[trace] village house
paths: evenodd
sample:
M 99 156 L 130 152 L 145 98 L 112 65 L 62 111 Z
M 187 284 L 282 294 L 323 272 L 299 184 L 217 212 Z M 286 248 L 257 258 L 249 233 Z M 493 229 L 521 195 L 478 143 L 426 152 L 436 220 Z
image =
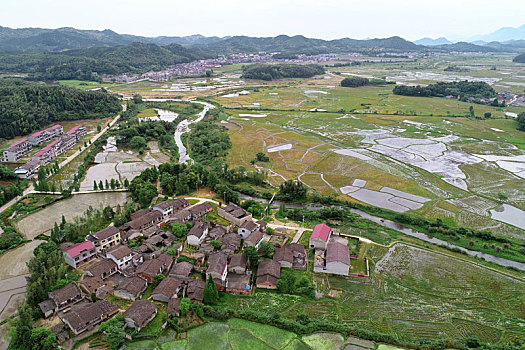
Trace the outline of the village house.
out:
M 204 223 L 200 221 L 197 221 L 187 234 L 187 243 L 190 245 L 195 246 L 199 246 L 204 239 L 207 235 L 208 231 L 208 226 Z
M 139 331 L 150 322 L 151 322 L 157 313 L 157 304 L 153 303 L 148 300 L 137 300 L 123 313 L 124 319 L 127 327 L 135 328 L 138 332 Z
M 75 137 L 75 143 L 79 141 L 81 138 L 87 134 L 87 130 L 86 127 L 79 125 L 78 125 L 67 131 L 67 134 Z
M 220 241 L 222 242 L 222 246 L 221 251 L 224 253 L 228 255 L 234 254 L 240 247 L 241 243 L 241 238 L 238 234 L 232 233 L 227 233 Z
M 75 282 L 72 282 L 65 286 L 52 292 L 48 293 L 49 298 L 54 302 L 55 306 L 55 312 L 62 310 L 82 300 L 83 300 L 84 296 L 81 290 Z
M 225 234 L 231 231 L 231 226 L 226 227 L 221 225 L 216 224 L 215 222 L 210 222 L 212 223 L 208 223 L 212 226 L 209 228 L 208 237 L 214 240 L 218 240 L 222 238 Z
M 264 233 L 265 231 L 266 233 L 267 223 L 263 220 L 259 220 L 255 222 L 258 226 L 260 231 Z
M 236 254 L 231 256 L 230 257 L 230 261 L 228 265 L 228 272 L 239 274 L 245 274 L 247 269 L 247 259 L 245 255 L 243 254 Z
M 189 202 L 182 198 L 178 198 L 172 201 L 165 201 L 158 204 L 152 207 L 154 208 L 151 209 L 159 211 L 163 216 L 165 218 L 177 211 L 184 208 L 188 207 L 190 204 Z
M 39 131 L 30 135 L 27 140 L 32 146 L 36 146 L 41 144 L 46 143 L 55 138 L 60 137 L 63 133 L 63 127 L 60 125 L 55 125 L 47 129 Z
M 349 270 L 350 266 L 350 258 L 348 245 L 342 243 L 338 241 L 332 241 L 328 243 L 326 251 L 326 268 L 324 272 L 329 273 L 343 275 L 348 275 Z
M 62 320 L 71 330 L 76 335 L 77 335 L 89 329 L 93 329 L 96 325 L 118 313 L 119 310 L 118 306 L 111 303 L 105 300 L 99 300 L 94 303 L 90 303 L 84 306 L 74 308 L 70 311 L 60 316 Z
M 97 252 L 101 252 L 108 248 L 118 245 L 121 241 L 121 236 L 120 232 L 117 228 L 113 226 L 108 227 L 103 229 L 93 234 L 87 235 L 87 240 L 91 241 L 95 245 Z
M 133 253 L 127 245 L 121 244 L 111 248 L 107 250 L 106 255 L 107 258 L 112 259 L 116 263 L 119 270 L 125 269 L 133 263 Z
M 188 209 L 192 215 L 193 219 L 196 220 L 200 219 L 202 216 L 212 211 L 213 210 L 213 206 L 209 203 L 207 202 L 203 202 L 205 203 L 198 204 Z
M 3 151 L 2 162 L 16 162 L 20 160 L 23 156 L 32 150 L 31 144 L 25 138 L 12 144 L 7 149 Z
M 182 224 L 184 224 L 192 219 L 192 215 L 190 211 L 186 209 L 185 209 L 178 211 L 171 215 L 170 215 L 166 221 L 165 225 L 170 226 L 175 222 Z
M 182 286 L 182 281 L 172 277 L 165 277 L 154 290 L 152 294 L 152 299 L 156 301 L 163 302 L 168 302 L 171 298 L 175 297 L 180 290 Z
M 132 276 L 130 277 L 126 277 L 113 292 L 115 297 L 124 299 L 134 301 L 140 297 L 147 287 L 147 281 L 139 276 Z
M 118 271 L 118 267 L 116 263 L 111 259 L 106 258 L 95 264 L 89 267 L 85 271 L 85 275 L 93 277 L 98 277 L 104 280 L 106 278 L 114 274 Z
M 247 237 L 244 241 L 244 247 L 252 246 L 256 248 L 258 248 L 261 242 L 263 241 L 264 235 L 262 232 L 257 230 L 258 231 L 255 231 Z
M 243 222 L 248 221 L 252 221 L 252 215 L 242 208 L 235 204 L 230 204 L 227 206 L 217 208 L 217 215 L 223 218 L 237 226 L 241 226 Z
M 144 208 L 146 209 L 141 209 L 131 214 L 130 215 L 131 220 L 137 219 L 138 218 L 148 213 L 149 213 L 154 209 L 152 208 Z
M 19 178 L 24 179 L 29 179 L 33 177 L 37 174 L 39 169 L 41 165 L 40 161 L 36 159 L 32 159 L 27 162 L 19 167 L 16 168 L 14 172 Z
M 245 274 L 229 273 L 226 280 L 224 289 L 227 293 L 234 294 L 251 294 L 252 290 L 250 283 L 250 275 Z
M 247 220 L 242 223 L 238 228 L 238 234 L 242 237 L 240 238 L 245 239 L 248 237 L 259 228 L 257 224 L 250 220 Z
M 188 284 L 186 290 L 186 297 L 190 299 L 192 301 L 198 301 L 202 302 L 203 298 L 203 293 L 205 285 L 205 282 L 200 280 L 192 279 L 187 282 L 189 283 Z
M 281 267 L 293 268 L 302 270 L 306 269 L 306 252 L 304 246 L 296 243 L 292 243 L 276 249 L 272 259 L 280 263 Z
M 213 279 L 221 281 L 221 285 L 225 281 L 228 273 L 228 259 L 227 255 L 221 252 L 217 252 L 209 256 L 208 261 L 208 265 L 207 274 L 212 276 Z
M 137 267 L 136 273 L 142 277 L 147 280 L 148 284 L 152 282 L 155 276 L 155 275 L 163 273 L 168 270 L 171 265 L 172 261 L 172 257 L 166 254 L 162 254 L 157 258 L 146 261 Z M 171 259 L 168 263 L 168 258 Z
M 66 263 L 76 269 L 80 266 L 96 258 L 96 249 L 93 243 L 89 241 L 85 241 L 74 245 L 70 247 L 63 252 L 64 259 Z
M 85 277 L 84 279 L 78 282 L 79 287 L 89 296 L 93 294 L 99 298 L 103 298 L 106 294 L 104 290 L 107 285 L 100 277 Z
M 188 279 L 191 274 L 195 266 L 188 262 L 184 261 L 177 263 L 173 266 L 169 276 L 181 279 Z
M 162 220 L 162 214 L 158 211 L 154 210 L 129 222 L 120 227 L 120 231 L 126 236 L 126 240 L 135 238 L 141 235 L 145 234 L 146 231 L 154 226 Z
M 279 263 L 273 260 L 265 260 L 260 262 L 258 266 L 256 285 L 259 288 L 276 289 L 277 287 L 276 285 L 278 280 L 280 277 L 280 269 L 281 267 Z
M 167 314 L 172 316 L 179 317 L 180 315 L 180 304 L 181 298 L 178 298 L 174 297 L 168 300 Z
M 311 249 L 326 249 L 327 244 L 332 234 L 332 229 L 325 224 L 317 224 L 314 228 L 309 240 L 309 245 Z

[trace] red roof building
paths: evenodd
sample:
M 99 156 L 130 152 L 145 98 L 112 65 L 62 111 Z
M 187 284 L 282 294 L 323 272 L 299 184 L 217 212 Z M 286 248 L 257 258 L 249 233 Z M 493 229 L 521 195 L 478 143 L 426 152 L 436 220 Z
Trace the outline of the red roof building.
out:
M 319 224 L 315 226 L 309 241 L 310 248 L 314 248 L 325 249 L 328 241 L 332 233 L 332 230 L 328 225 L 324 224 Z
M 85 241 L 74 245 L 64 251 L 63 253 L 66 263 L 75 268 L 88 262 L 96 258 L 96 250 L 95 245 L 89 241 Z

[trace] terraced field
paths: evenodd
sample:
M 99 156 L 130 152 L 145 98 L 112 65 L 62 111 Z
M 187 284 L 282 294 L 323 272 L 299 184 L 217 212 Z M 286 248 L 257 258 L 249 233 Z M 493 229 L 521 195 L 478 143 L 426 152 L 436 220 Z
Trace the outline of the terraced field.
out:
M 440 338 L 459 339 L 475 336 L 484 341 L 495 343 L 523 338 L 525 334 L 523 320 L 525 316 L 525 283 L 494 271 L 454 258 L 402 244 L 396 244 L 391 249 L 377 247 L 368 253 L 375 270 L 369 283 L 328 276 L 316 275 L 316 279 L 320 279 L 327 290 L 338 290 L 342 293 L 339 299 L 304 300 L 298 297 L 258 291 L 254 297 L 240 297 L 229 300 L 235 308 L 252 309 L 271 312 L 280 309 L 283 316 L 294 317 L 301 313 L 314 317 L 346 323 L 350 325 L 359 325 L 392 334 L 402 339 L 411 335 L 431 339 Z
M 308 336 L 301 337 L 296 334 L 270 326 L 240 319 L 231 319 L 226 323 L 208 323 L 193 329 L 180 337 L 173 331 L 167 331 L 165 335 L 160 336 L 155 339 L 138 341 L 127 344 L 124 348 L 129 350 L 148 349 L 170 350 L 181 349 L 196 349 L 200 350 L 213 349 L 225 349 L 242 350 L 246 349 L 289 350 L 307 350 L 311 349 L 322 350 L 342 349 L 345 344 L 362 344 L 367 345 L 361 349 L 375 347 L 374 343 L 355 338 L 345 341 L 341 335 L 329 333 L 318 333 Z

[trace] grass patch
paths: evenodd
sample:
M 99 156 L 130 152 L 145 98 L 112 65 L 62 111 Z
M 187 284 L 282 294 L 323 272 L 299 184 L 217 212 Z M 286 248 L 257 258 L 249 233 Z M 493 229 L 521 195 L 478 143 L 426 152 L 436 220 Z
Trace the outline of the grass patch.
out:
M 261 339 L 268 344 L 275 348 L 282 348 L 297 336 L 294 333 L 271 326 L 262 324 L 240 319 L 229 319 L 229 325 L 234 329 L 243 329 L 247 330 L 256 337 Z
M 308 336 L 302 338 L 305 343 L 312 348 L 318 350 L 322 350 L 327 349 L 325 350 L 340 349 L 344 341 L 343 337 L 339 334 L 325 333 L 319 333 Z
M 228 325 L 220 323 L 209 323 L 207 324 L 188 331 L 188 343 L 186 349 L 189 350 L 201 350 L 230 349 L 228 339 L 228 332 L 229 328 Z
M 229 340 L 231 345 L 234 350 L 242 350 L 246 349 L 261 350 L 273 349 L 265 344 L 260 340 L 251 335 L 247 330 L 241 329 L 231 329 L 229 333 Z

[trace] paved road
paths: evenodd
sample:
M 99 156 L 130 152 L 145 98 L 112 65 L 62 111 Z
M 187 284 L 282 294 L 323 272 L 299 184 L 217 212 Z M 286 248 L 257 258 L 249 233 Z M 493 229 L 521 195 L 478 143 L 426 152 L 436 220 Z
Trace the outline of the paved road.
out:
M 14 198 L 0 207 L 0 213 L 6 210 L 17 202 L 26 195 L 34 192 L 34 189 L 32 183 L 24 191 L 22 196 L 18 196 Z M 87 147 L 82 149 L 82 151 L 88 148 L 106 132 L 120 119 L 120 115 L 117 115 L 110 124 L 103 129 L 96 135 L 91 139 L 91 143 L 87 145 Z M 61 168 L 68 164 L 78 156 L 82 152 L 78 150 L 70 156 L 65 160 L 60 163 L 59 166 Z M 126 105 L 122 105 L 124 112 L 126 109 Z

